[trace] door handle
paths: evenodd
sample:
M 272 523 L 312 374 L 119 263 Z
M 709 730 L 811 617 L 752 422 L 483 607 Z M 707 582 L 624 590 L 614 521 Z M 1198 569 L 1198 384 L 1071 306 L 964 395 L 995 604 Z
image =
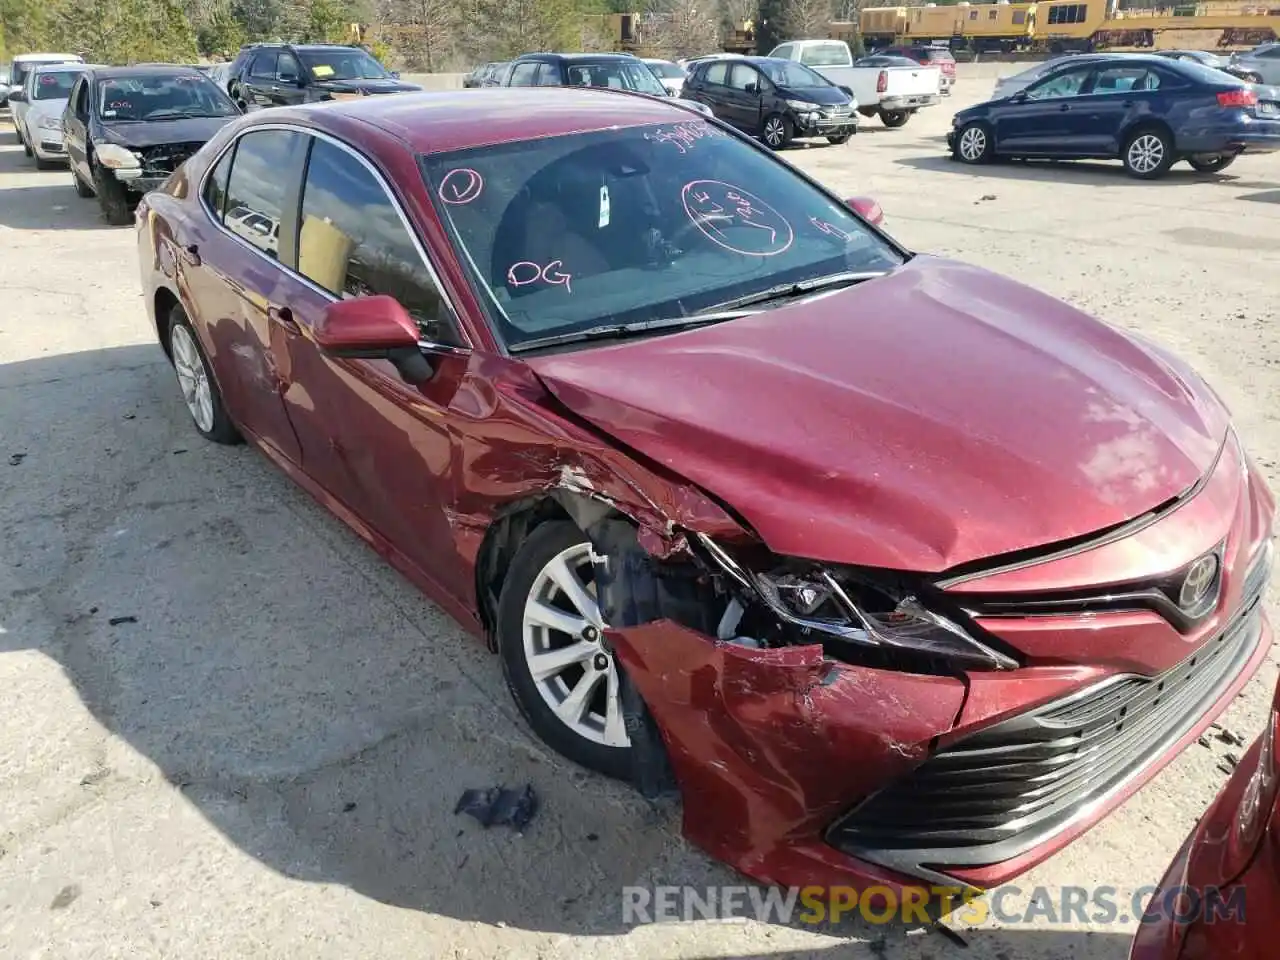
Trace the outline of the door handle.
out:
M 290 333 L 301 333 L 301 329 L 289 307 L 283 307 L 269 306 L 267 313 L 269 321 L 278 324 Z

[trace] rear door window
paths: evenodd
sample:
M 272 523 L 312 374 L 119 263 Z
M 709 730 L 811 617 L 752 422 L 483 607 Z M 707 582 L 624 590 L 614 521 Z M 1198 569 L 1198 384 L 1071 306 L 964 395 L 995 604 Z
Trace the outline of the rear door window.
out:
M 278 54 L 274 51 L 259 53 L 251 65 L 249 76 L 258 79 L 275 79 Z
M 532 86 L 540 64 L 539 62 L 526 62 L 518 64 L 513 68 L 510 79 L 510 85 L 515 86 Z
M 289 171 L 296 166 L 302 135 L 294 131 L 280 130 L 263 130 L 248 133 L 241 137 L 237 145 L 226 189 L 224 224 L 229 231 L 273 259 L 281 259 L 279 240 L 287 191 L 292 180 Z
M 1145 67 L 1112 67 L 1099 71 L 1094 81 L 1091 93 L 1100 95 L 1158 89 L 1160 82 L 1159 75 Z
M 725 86 L 728 82 L 728 78 L 729 64 L 722 61 L 710 64 L 703 75 L 705 82 L 712 85 Z

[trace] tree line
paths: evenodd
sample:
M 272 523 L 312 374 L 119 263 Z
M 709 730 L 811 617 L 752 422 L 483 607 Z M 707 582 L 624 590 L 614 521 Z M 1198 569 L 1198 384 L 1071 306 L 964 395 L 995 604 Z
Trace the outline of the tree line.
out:
M 18 53 L 39 50 L 78 53 L 91 62 L 120 63 L 156 61 L 193 62 L 200 57 L 230 57 L 246 42 L 265 40 L 367 42 L 381 58 L 414 70 L 447 71 L 539 50 L 592 50 L 617 48 L 622 39 L 616 14 L 640 14 L 636 26 L 643 52 L 675 58 L 712 51 L 750 20 L 759 49 L 766 51 L 782 39 L 825 36 L 830 19 L 854 20 L 861 0 L 603 0 L 0 0 L 0 62 Z

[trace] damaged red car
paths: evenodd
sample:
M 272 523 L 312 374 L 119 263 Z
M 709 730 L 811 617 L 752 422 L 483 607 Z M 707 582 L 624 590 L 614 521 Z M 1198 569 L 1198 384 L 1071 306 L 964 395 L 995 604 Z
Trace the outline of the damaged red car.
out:
M 144 297 L 198 432 L 214 442 L 248 439 L 499 653 L 512 694 L 537 735 L 573 761 L 654 792 L 679 789 L 687 837 L 750 876 L 784 884 L 1000 883 L 1045 858 L 1113 809 L 1210 723 L 1256 670 L 1270 643 L 1261 597 L 1269 575 L 1273 500 L 1217 396 L 1180 360 L 1009 278 L 903 249 L 847 202 L 747 138 L 673 103 L 604 90 L 530 89 L 377 98 L 252 114 L 227 127 L 138 209 Z

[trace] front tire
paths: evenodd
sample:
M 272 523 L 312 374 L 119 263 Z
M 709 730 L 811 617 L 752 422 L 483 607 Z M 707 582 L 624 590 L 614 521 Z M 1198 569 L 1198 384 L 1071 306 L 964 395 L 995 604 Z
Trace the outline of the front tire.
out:
M 570 521 L 558 520 L 539 525 L 518 549 L 504 581 L 497 614 L 497 639 L 504 675 L 515 702 L 538 737 L 554 750 L 579 765 L 614 778 L 625 780 L 632 776 L 630 740 L 623 724 L 618 667 L 612 654 L 601 647 L 603 623 L 596 603 L 590 543 L 580 529 Z
M 880 118 L 884 125 L 889 128 L 898 128 L 904 126 L 910 118 L 911 112 L 907 110 L 880 110 Z
M 132 206 L 129 200 L 127 189 L 93 158 L 91 165 L 95 192 L 104 217 L 109 224 L 118 226 L 127 225 L 132 221 Z
M 781 114 L 774 113 L 765 118 L 762 128 L 762 139 L 771 149 L 780 150 L 788 146 L 794 137 L 794 126 L 789 118 Z
M 238 443 L 241 437 L 227 414 L 209 364 L 197 337 L 182 307 L 176 304 L 170 312 L 168 341 L 169 353 L 185 403 L 197 430 L 204 438 L 216 443 L 228 445 Z
M 1188 158 L 1189 165 L 1198 172 L 1205 173 L 1216 173 L 1231 165 L 1236 159 L 1235 155 L 1219 155 L 1210 159 L 1192 157 Z
M 1140 179 L 1152 180 L 1163 176 L 1169 169 L 1174 161 L 1174 145 L 1171 137 L 1163 130 L 1153 127 L 1147 127 L 1134 131 L 1128 138 L 1121 153 L 1121 159 L 1127 171 L 1133 176 Z
M 970 164 L 982 164 L 990 162 L 994 155 L 994 139 L 991 127 L 982 121 L 970 121 L 956 131 L 953 152 L 954 157 L 962 162 Z

